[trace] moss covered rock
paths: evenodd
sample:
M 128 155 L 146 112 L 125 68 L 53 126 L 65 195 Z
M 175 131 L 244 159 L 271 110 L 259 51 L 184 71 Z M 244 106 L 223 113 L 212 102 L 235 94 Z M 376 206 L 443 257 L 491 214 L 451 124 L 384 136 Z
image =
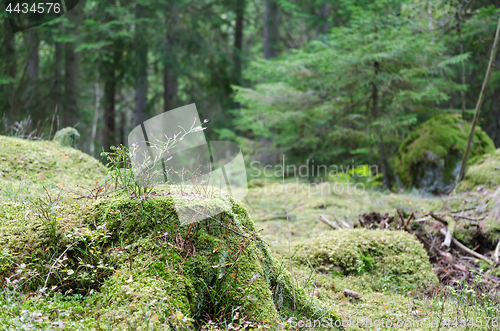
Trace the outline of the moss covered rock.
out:
M 468 167 L 464 178 L 459 187 L 459 191 L 473 190 L 479 186 L 483 186 L 489 189 L 493 189 L 500 186 L 500 149 L 497 149 L 496 151 L 490 154 L 486 154 L 481 157 L 477 158 L 475 162 Z
M 318 271 L 342 275 L 358 275 L 364 273 L 378 273 L 383 276 L 390 278 L 394 284 L 405 286 L 416 286 L 438 281 L 433 271 L 428 256 L 422 244 L 407 232 L 358 229 L 344 229 L 330 232 L 323 236 L 309 240 L 300 247 L 295 257 L 302 264 L 311 263 Z
M 407 187 L 415 187 L 423 191 L 434 193 L 443 193 L 452 189 L 454 179 L 458 173 L 460 167 L 462 156 L 465 150 L 470 130 L 470 124 L 463 120 L 452 115 L 439 115 L 422 124 L 403 141 L 398 150 L 395 160 L 395 164 L 399 177 Z M 473 163 L 480 156 L 494 151 L 493 141 L 477 126 L 470 153 L 469 162 Z
M 80 136 L 79 132 L 74 128 L 70 127 L 66 127 L 66 128 L 60 130 L 55 133 L 54 140 L 58 142 L 59 142 L 60 145 L 64 147 L 68 147 L 77 148 L 78 141 Z

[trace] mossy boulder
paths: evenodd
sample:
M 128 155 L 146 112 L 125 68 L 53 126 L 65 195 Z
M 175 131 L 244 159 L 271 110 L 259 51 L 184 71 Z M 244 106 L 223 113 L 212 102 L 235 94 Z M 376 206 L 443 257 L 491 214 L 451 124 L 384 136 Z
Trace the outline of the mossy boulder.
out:
M 407 232 L 359 229 L 344 229 L 330 232 L 320 237 L 309 240 L 300 246 L 295 256 L 296 260 L 303 264 L 309 263 L 320 272 L 342 275 L 359 275 L 365 273 L 377 273 L 384 277 L 390 278 L 392 283 L 396 285 L 413 287 L 438 281 L 434 273 L 427 254 L 422 244 Z
M 453 115 L 439 115 L 423 123 L 404 140 L 398 149 L 395 159 L 395 167 L 402 182 L 408 187 L 415 187 L 422 191 L 437 194 L 450 192 L 453 187 L 455 178 L 459 171 L 463 153 L 465 151 L 471 126 L 465 121 Z M 472 163 L 483 154 L 490 153 L 495 150 L 493 142 L 480 128 L 476 127 L 468 162 Z
M 80 136 L 79 132 L 74 128 L 70 127 L 66 127 L 66 128 L 60 130 L 55 133 L 54 140 L 58 142 L 59 142 L 60 145 L 64 147 L 68 147 L 77 148 L 78 141 Z
M 488 189 L 494 189 L 500 185 L 500 149 L 498 149 L 490 154 L 486 154 L 476 159 L 476 161 L 468 167 L 464 178 L 460 184 L 459 191 L 473 190 L 479 186 L 483 186 Z

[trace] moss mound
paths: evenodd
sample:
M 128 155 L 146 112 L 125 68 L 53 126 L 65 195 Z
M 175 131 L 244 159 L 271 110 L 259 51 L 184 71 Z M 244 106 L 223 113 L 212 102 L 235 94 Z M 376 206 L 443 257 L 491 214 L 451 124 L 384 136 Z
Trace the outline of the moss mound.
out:
M 452 182 L 459 168 L 462 156 L 465 150 L 470 130 L 470 124 L 463 120 L 452 115 L 439 115 L 422 124 L 403 141 L 398 150 L 395 160 L 395 166 L 402 181 L 408 187 L 425 188 L 424 185 L 430 185 L 435 193 L 440 193 L 446 185 Z M 494 145 L 491 139 L 477 126 L 470 153 L 469 162 L 473 163 L 479 156 L 494 151 Z M 430 183 L 426 184 L 424 178 L 430 173 L 435 173 L 431 176 Z
M 300 247 L 295 257 L 301 264 L 310 263 L 317 271 L 346 275 L 357 275 L 365 273 L 377 273 L 385 277 L 390 278 L 392 283 L 404 286 L 416 286 L 432 282 L 438 282 L 433 271 L 428 256 L 422 244 L 411 235 L 401 231 L 391 231 L 356 229 L 344 230 L 332 231 L 321 237 L 309 240 Z
M 27 140 L 3 136 L 0 135 L 0 182 L 4 185 L 23 182 L 25 185 L 51 183 L 67 185 L 67 187 L 86 186 L 102 180 L 105 176 L 106 170 L 102 164 L 90 156 L 78 150 L 68 147 L 61 147 L 57 142 Z
M 132 196 L 123 190 L 116 190 L 103 184 L 107 171 L 98 161 L 72 148 L 60 146 L 55 142 L 30 141 L 0 136 L 2 147 L 0 158 L 1 171 L 0 202 L 0 300 L 6 303 L 9 292 L 24 296 L 39 307 L 56 295 L 75 301 L 93 321 L 86 324 L 85 329 L 148 329 L 177 330 L 198 327 L 209 320 L 230 322 L 238 314 L 247 320 L 277 325 L 292 316 L 325 317 L 336 318 L 331 309 L 324 309 L 316 298 L 312 298 L 299 286 L 292 287 L 292 279 L 286 267 L 272 255 L 267 245 L 255 232 L 254 225 L 245 208 L 224 194 L 202 200 L 201 204 L 208 208 L 225 209 L 223 213 L 196 223 L 184 225 L 179 222 L 173 196 L 191 191 L 185 185 L 181 193 L 174 187 L 158 189 L 147 196 Z M 60 318 L 77 326 L 81 316 L 56 314 Z M 0 324 L 8 316 L 0 312 Z
M 492 189 L 500 186 L 500 149 L 490 154 L 487 154 L 477 159 L 475 163 L 468 167 L 465 176 L 458 189 L 461 191 L 472 190 L 479 186 L 483 186 L 489 189 Z
M 61 146 L 68 147 L 76 148 L 79 140 L 80 136 L 79 132 L 74 128 L 70 127 L 67 127 L 58 131 L 57 131 L 54 137 L 54 140 L 58 142 Z

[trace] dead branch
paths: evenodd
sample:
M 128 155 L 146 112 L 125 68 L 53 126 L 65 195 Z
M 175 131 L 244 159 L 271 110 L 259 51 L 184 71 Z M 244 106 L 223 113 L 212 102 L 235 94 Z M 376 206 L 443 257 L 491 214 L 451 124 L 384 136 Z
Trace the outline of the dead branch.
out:
M 468 248 L 456 239 L 452 237 L 451 239 L 454 244 L 459 248 L 465 252 L 475 257 L 483 260 L 491 264 L 493 264 L 493 261 L 483 255 L 476 252 Z M 440 233 L 446 236 L 447 232 L 444 228 L 440 229 Z
M 319 212 L 318 216 L 320 220 L 332 228 L 337 230 L 341 228 L 340 226 L 334 223 L 329 220 L 323 215 L 320 213 Z
M 352 228 L 352 226 L 348 223 L 341 219 L 340 220 L 335 216 L 336 215 L 332 213 L 333 216 L 336 222 L 343 228 Z

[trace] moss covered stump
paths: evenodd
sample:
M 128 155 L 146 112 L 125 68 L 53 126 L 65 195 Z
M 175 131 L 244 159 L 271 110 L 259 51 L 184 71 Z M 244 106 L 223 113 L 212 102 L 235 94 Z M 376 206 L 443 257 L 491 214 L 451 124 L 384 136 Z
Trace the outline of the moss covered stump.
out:
M 462 156 L 465 150 L 470 130 L 470 124 L 454 115 L 439 115 L 422 124 L 403 141 L 398 150 L 395 159 L 395 166 L 402 181 L 406 187 L 415 187 L 421 191 L 435 194 L 446 193 L 453 189 L 454 179 L 459 172 Z M 468 161 L 472 163 L 483 154 L 490 153 L 495 150 L 493 141 L 477 126 Z

